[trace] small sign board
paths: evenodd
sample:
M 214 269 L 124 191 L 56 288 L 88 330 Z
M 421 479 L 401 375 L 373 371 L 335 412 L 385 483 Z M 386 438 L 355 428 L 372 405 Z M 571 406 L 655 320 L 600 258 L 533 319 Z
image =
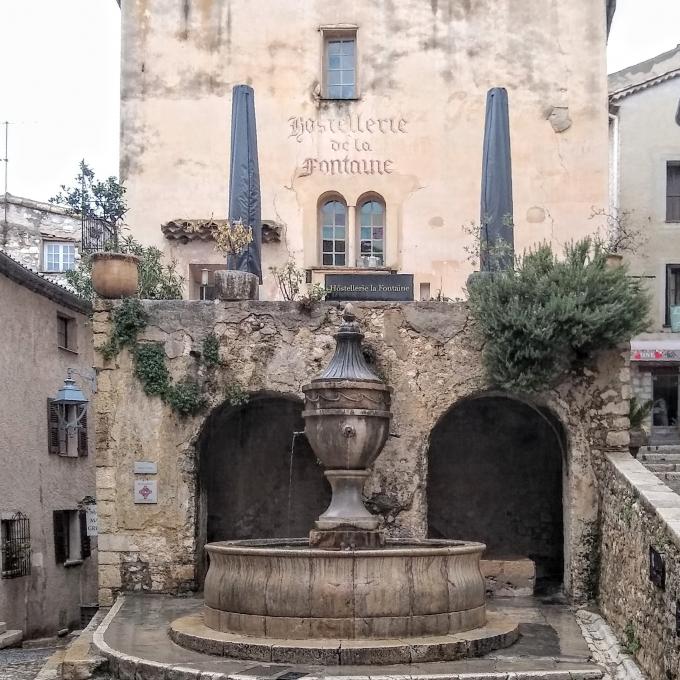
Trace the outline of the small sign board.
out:
M 670 306 L 670 315 L 671 331 L 675 333 L 680 332 L 680 306 Z
M 97 509 L 96 505 L 92 504 L 86 506 L 85 510 L 86 516 L 86 532 L 88 537 L 93 537 L 98 535 L 98 522 Z
M 325 279 L 326 299 L 333 301 L 414 301 L 414 283 L 412 274 L 326 274 Z
M 157 474 L 157 463 L 148 461 L 134 461 L 134 474 Z
M 157 497 L 157 492 L 158 484 L 156 480 L 134 480 L 134 500 L 135 504 L 155 504 L 158 502 Z

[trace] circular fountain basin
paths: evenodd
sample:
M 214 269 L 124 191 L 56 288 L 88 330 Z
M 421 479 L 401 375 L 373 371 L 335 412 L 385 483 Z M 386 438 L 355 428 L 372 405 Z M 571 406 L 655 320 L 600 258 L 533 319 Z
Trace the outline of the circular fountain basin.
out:
M 204 620 L 206 626 L 217 631 L 269 638 L 308 639 L 378 639 L 445 635 L 479 628 L 486 624 L 485 585 L 479 562 L 485 548 L 484 544 L 458 541 L 389 541 L 382 549 L 335 551 L 309 548 L 308 540 L 234 541 L 209 544 L 210 567 L 206 578 Z

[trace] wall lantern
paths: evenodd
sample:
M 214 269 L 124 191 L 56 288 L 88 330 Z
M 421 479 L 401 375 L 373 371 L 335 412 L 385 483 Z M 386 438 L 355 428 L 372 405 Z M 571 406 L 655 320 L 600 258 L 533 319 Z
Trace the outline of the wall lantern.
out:
M 665 555 L 659 552 L 650 545 L 649 554 L 649 578 L 652 583 L 661 589 L 665 589 L 666 581 L 666 574 Z
M 60 427 L 65 429 L 69 432 L 73 432 L 78 429 L 83 418 L 86 412 L 86 407 L 88 400 L 80 389 L 76 385 L 72 375 L 74 373 L 73 369 L 68 369 L 67 376 L 62 386 L 58 391 L 56 397 L 52 402 L 56 409 Z

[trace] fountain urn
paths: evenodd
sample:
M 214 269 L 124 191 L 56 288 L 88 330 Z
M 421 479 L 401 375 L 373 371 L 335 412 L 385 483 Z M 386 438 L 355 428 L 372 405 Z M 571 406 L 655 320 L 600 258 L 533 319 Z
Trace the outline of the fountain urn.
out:
M 391 420 L 391 389 L 371 370 L 362 352 L 363 337 L 352 306 L 348 303 L 343 312 L 343 322 L 336 336 L 336 351 L 325 371 L 302 388 L 305 395 L 305 433 L 316 455 L 326 469 L 325 475 L 331 485 L 332 497 L 329 507 L 318 519 L 310 535 L 311 546 L 331 549 L 372 548 L 384 545 L 383 532 L 378 530 L 379 519 L 368 511 L 363 502 L 362 490 L 369 473 L 367 469 L 380 454 L 389 435 Z

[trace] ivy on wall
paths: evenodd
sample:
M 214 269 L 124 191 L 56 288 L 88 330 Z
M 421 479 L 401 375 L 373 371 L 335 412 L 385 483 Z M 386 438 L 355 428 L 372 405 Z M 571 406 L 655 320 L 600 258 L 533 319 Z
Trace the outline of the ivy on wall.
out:
M 181 416 L 197 415 L 207 404 L 206 384 L 201 385 L 189 378 L 174 382 L 167 366 L 164 344 L 157 342 L 138 342 L 138 336 L 148 324 L 148 316 L 138 298 L 125 298 L 112 314 L 113 326 L 111 336 L 98 349 L 106 361 L 116 357 L 123 348 L 127 347 L 131 350 L 134 363 L 134 373 L 148 396 L 158 396 Z M 219 339 L 212 332 L 203 341 L 200 359 L 209 370 L 224 365 L 219 356 Z M 228 384 L 225 390 L 225 399 L 233 406 L 240 406 L 248 402 L 248 393 L 238 383 Z

